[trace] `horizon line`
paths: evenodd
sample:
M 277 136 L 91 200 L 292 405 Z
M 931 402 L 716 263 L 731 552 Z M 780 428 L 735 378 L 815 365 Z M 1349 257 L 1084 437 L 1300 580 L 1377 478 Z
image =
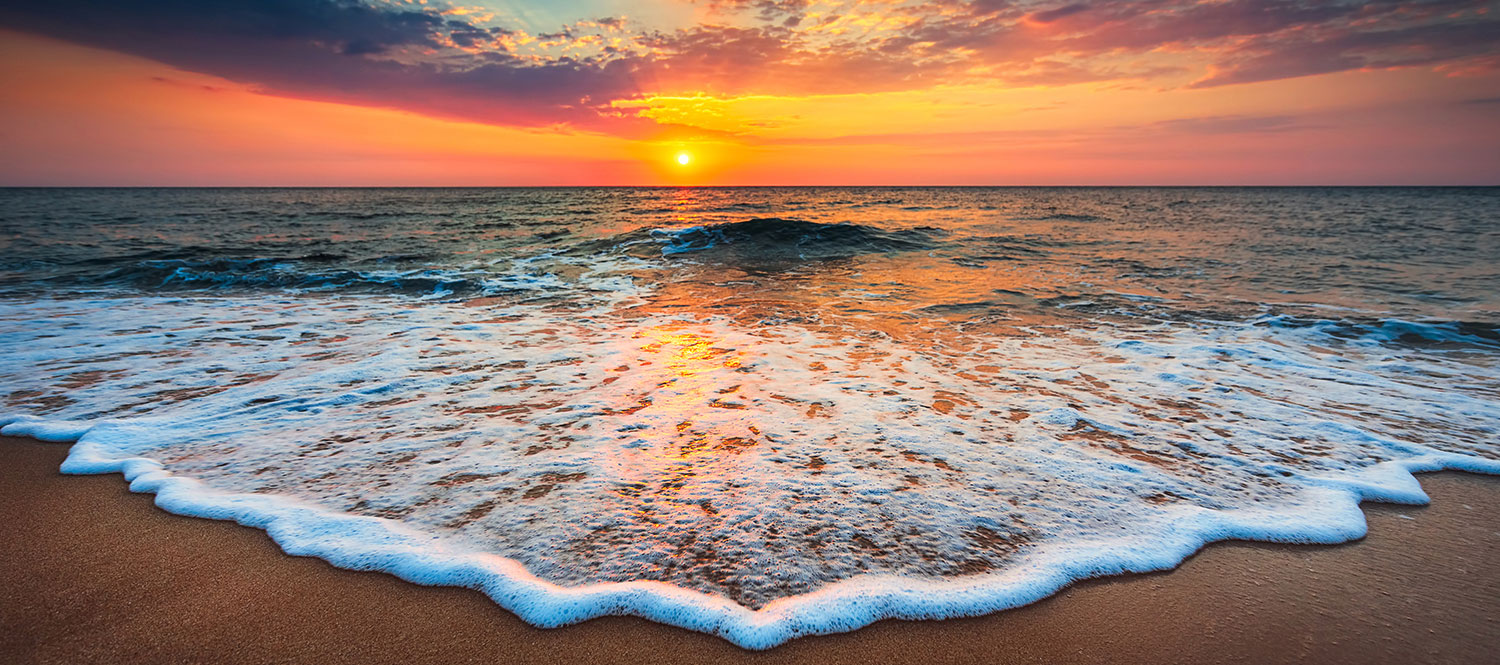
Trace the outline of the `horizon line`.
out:
M 35 189 L 788 189 L 792 188 L 813 189 L 886 188 L 919 189 L 1063 189 L 1067 188 L 1086 189 L 1172 188 L 1195 189 L 1270 188 L 1290 189 L 1343 188 L 1353 189 L 1364 188 L 1408 189 L 1431 188 L 1462 188 L 1471 189 L 1500 188 L 1500 181 L 1487 184 L 1462 183 L 1418 184 L 1409 183 L 1311 184 L 997 184 L 546 184 L 524 185 L 246 185 L 226 184 L 204 185 L 104 185 L 90 184 L 68 185 L 0 185 L 0 190 Z

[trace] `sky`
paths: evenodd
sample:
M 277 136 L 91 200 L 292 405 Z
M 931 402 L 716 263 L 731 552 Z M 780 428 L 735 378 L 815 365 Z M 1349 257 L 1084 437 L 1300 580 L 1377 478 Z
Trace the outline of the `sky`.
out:
M 459 0 L 3 0 L 0 17 L 0 185 L 413 185 L 735 185 L 1500 184 L 1500 1 L 1067 0 Z

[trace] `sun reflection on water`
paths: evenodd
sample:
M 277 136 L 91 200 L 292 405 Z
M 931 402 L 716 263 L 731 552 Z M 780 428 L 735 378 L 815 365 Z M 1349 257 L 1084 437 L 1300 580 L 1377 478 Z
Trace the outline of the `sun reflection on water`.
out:
M 647 404 L 623 426 L 631 428 L 632 437 L 616 456 L 616 469 L 621 481 L 616 508 L 631 522 L 661 528 L 659 548 L 675 548 L 683 527 L 708 529 L 722 518 L 721 509 L 739 506 L 744 499 L 738 496 L 745 474 L 754 473 L 752 462 L 743 455 L 768 442 L 764 428 L 757 424 L 764 416 L 743 395 L 754 387 L 755 368 L 742 351 L 726 340 L 680 326 L 659 325 L 633 335 L 638 358 L 619 381 L 622 400 Z M 649 539 L 658 531 L 653 528 L 636 536 Z

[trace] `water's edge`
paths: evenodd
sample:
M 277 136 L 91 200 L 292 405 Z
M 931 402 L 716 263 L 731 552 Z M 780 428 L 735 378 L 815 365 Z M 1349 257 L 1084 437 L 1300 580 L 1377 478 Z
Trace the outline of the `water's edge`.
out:
M 1361 501 L 1416 505 L 1430 502 L 1414 473 L 1453 470 L 1500 476 L 1500 461 L 1453 453 L 1438 453 L 1376 464 L 1351 479 L 1325 479 L 1299 497 L 1303 503 L 1318 505 L 1316 522 L 1304 512 L 1301 524 L 1290 525 L 1281 511 L 1263 510 L 1216 511 L 1188 505 L 1166 512 L 1156 528 L 1160 538 L 1151 549 L 1120 547 L 1118 541 L 1050 547 L 1009 570 L 940 581 L 867 574 L 832 583 L 814 592 L 782 598 L 755 612 L 722 598 L 657 582 L 612 582 L 565 588 L 538 578 L 513 559 L 462 550 L 387 519 L 335 513 L 287 497 L 216 491 L 195 480 L 173 476 L 154 459 L 107 454 L 106 450 L 129 450 L 129 441 L 148 435 L 145 429 L 120 420 L 83 423 L 44 419 L 22 414 L 0 415 L 0 435 L 73 444 L 60 472 L 77 475 L 120 473 L 134 492 L 155 494 L 155 505 L 173 514 L 230 521 L 263 530 L 288 555 L 316 557 L 344 569 L 383 572 L 420 585 L 464 587 L 479 590 L 526 622 L 547 629 L 608 615 L 628 615 L 719 636 L 745 649 L 765 650 L 797 637 L 851 631 L 883 619 L 940 619 L 987 614 L 1033 603 L 1083 579 L 1172 569 L 1210 543 L 1230 540 L 1331 545 L 1361 539 L 1367 532 Z

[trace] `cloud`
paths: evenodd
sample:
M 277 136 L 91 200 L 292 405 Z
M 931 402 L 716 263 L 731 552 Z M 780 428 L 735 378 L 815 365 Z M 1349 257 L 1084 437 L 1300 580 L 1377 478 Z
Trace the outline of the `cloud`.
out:
M 1309 131 L 1323 129 L 1325 125 L 1300 116 L 1284 115 L 1231 115 L 1204 117 L 1186 117 L 1148 123 L 1107 126 L 1088 129 L 1010 129 L 945 132 L 915 132 L 872 134 L 856 134 L 819 138 L 771 139 L 760 141 L 765 144 L 832 145 L 880 145 L 918 147 L 950 151 L 953 147 L 1002 146 L 1015 147 L 1025 145 L 1095 143 L 1102 145 L 1119 145 L 1157 141 L 1178 137 L 1228 136 L 1252 136 Z
M 1329 29 L 1300 39 L 1284 40 L 1260 39 L 1245 45 L 1228 57 L 1208 76 L 1194 83 L 1192 88 L 1256 82 L 1358 69 L 1432 65 L 1495 53 L 1499 40 L 1500 24 L 1487 21 L 1471 23 L 1442 23 L 1378 30 Z
M 811 0 L 710 0 L 706 3 L 713 11 L 721 13 L 738 12 L 754 12 L 760 21 L 785 27 L 797 27 L 805 18 L 808 7 L 812 4 Z
M 1089 8 L 1088 4 L 1078 3 L 1066 5 L 1052 9 L 1031 14 L 1028 18 L 1032 21 L 1042 23 L 1050 23 L 1069 16 L 1087 11 Z
M 1294 0 L 1105 0 L 1083 3 L 989 0 L 940 0 L 922 3 L 850 0 L 834 13 L 806 0 L 707 0 L 723 23 L 646 27 L 621 18 L 587 19 L 534 35 L 481 14 L 444 6 L 347 0 L 29 0 L 0 6 L 0 26 L 150 58 L 185 70 L 215 75 L 280 95 L 400 109 L 442 117 L 512 125 L 567 125 L 622 134 L 654 132 L 655 122 L 621 110 L 614 102 L 656 94 L 799 95 L 920 89 L 938 84 L 984 81 L 1022 85 L 1060 85 L 1089 81 L 1172 80 L 1195 87 L 1215 87 L 1357 69 L 1426 66 L 1490 72 L 1500 63 L 1500 15 L 1494 2 L 1474 0 L 1376 0 L 1365 2 Z
M 435 9 L 387 9 L 344 0 L 157 0 L 149 2 L 113 2 L 105 0 L 51 0 L 0 9 L 0 25 L 149 58 L 186 70 L 210 74 L 253 85 L 282 95 L 405 109 L 441 116 L 519 125 L 594 122 L 598 115 L 591 108 L 609 99 L 636 94 L 628 64 L 561 57 L 529 62 L 510 52 L 501 41 L 510 31 L 448 16 Z M 484 49 L 474 54 L 460 49 L 484 43 Z
M 1152 131 L 1181 134 L 1251 134 L 1296 131 L 1301 131 L 1314 128 L 1298 116 L 1288 115 L 1227 115 L 1176 119 L 1156 122 L 1143 127 L 1133 128 L 1143 132 Z

